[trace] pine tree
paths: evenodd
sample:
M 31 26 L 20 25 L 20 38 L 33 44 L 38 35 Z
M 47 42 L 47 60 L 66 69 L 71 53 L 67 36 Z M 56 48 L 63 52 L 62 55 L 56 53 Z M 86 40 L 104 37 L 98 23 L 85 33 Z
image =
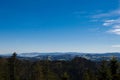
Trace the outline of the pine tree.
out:
M 67 72 L 64 72 L 62 79 L 63 80 L 69 80 L 69 76 Z
M 8 76 L 8 71 L 7 60 L 3 58 L 4 59 L 0 59 L 0 80 L 8 80 L 9 74 Z
M 117 72 L 119 67 L 118 62 L 115 57 L 113 57 L 110 62 L 110 69 L 112 76 L 112 80 L 116 80 L 117 76 Z
M 49 62 L 48 58 L 44 61 L 44 65 L 43 72 L 45 76 L 45 80 L 49 80 L 48 76 L 49 68 Z
M 90 80 L 90 75 L 88 71 L 89 70 L 85 70 L 84 74 L 83 75 L 83 80 Z
M 111 73 L 108 66 L 106 61 L 104 60 L 103 60 L 98 71 L 98 80 L 112 80 Z
M 52 62 L 48 60 L 48 57 L 44 62 L 43 72 L 45 77 L 45 80 L 60 80 L 56 73 L 54 73 L 51 69 L 50 62 Z
M 96 76 L 95 75 L 91 70 L 87 69 L 86 69 L 83 74 L 83 80 L 96 80 Z
M 15 77 L 16 77 L 15 74 L 15 69 L 16 57 L 17 55 L 15 51 L 11 57 L 10 59 L 9 57 L 9 66 L 8 64 L 9 68 L 9 76 L 10 74 L 9 79 L 12 80 L 16 80 Z
M 34 80 L 45 80 L 42 70 L 42 66 L 38 63 L 40 62 L 38 62 L 34 64 L 33 67 L 33 76 Z

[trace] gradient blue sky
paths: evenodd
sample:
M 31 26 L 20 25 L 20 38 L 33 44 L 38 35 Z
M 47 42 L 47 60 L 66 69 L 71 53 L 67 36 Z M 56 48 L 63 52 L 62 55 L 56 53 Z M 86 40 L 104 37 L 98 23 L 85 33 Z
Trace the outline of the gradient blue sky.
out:
M 0 53 L 11 53 L 15 51 L 19 53 L 26 52 L 120 52 L 120 1 L 118 0 L 0 0 Z

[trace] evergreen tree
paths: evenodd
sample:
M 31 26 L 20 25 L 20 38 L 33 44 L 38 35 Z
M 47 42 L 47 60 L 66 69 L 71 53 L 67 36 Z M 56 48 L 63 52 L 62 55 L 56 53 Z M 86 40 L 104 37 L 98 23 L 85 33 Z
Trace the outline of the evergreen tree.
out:
M 98 80 L 112 80 L 111 73 L 108 66 L 106 61 L 104 60 L 103 60 L 98 71 Z
M 50 80 L 48 78 L 49 66 L 49 62 L 48 58 L 43 62 L 44 64 L 43 72 L 45 76 L 45 80 Z
M 83 80 L 90 80 L 90 75 L 88 71 L 89 70 L 85 70 L 84 74 L 83 75 Z
M 45 80 L 42 70 L 42 66 L 38 63 L 40 62 L 36 62 L 33 66 L 33 79 L 36 80 Z
M 15 77 L 16 77 L 15 74 L 15 69 L 16 57 L 17 55 L 15 51 L 11 57 L 10 59 L 9 57 L 9 66 L 8 64 L 9 68 L 9 76 L 10 74 L 9 79 L 12 80 L 16 80 Z
M 67 72 L 64 72 L 62 79 L 63 80 L 69 80 L 69 76 Z
M 118 67 L 119 69 L 118 62 L 115 57 L 113 57 L 110 62 L 110 69 L 112 76 L 112 80 L 116 80 L 117 77 Z
M 7 60 L 5 59 L 0 59 L 0 80 L 8 80 L 9 74 L 8 76 L 8 71 Z
M 50 63 L 51 65 L 51 61 L 48 60 L 48 57 L 44 62 L 43 71 L 45 78 L 45 80 L 60 80 L 57 74 L 52 71 L 51 68 Z
M 96 80 L 96 76 L 95 75 L 91 70 L 87 69 L 86 69 L 83 74 L 83 80 Z

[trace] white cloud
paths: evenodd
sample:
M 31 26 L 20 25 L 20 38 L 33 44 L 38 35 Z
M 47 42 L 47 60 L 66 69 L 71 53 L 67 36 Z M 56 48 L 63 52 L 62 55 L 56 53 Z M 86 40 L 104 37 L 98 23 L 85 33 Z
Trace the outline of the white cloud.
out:
M 120 35 L 120 28 L 118 29 L 109 30 L 108 32 L 118 35 Z
M 106 19 L 103 23 L 103 26 L 112 26 L 114 28 L 120 28 L 120 18 L 117 19 L 107 20 Z
M 109 26 L 111 29 L 106 32 L 112 33 L 118 35 L 120 35 L 120 18 L 117 19 L 111 20 L 105 20 L 103 24 L 103 26 Z
M 120 48 L 120 45 L 112 45 L 113 48 Z
M 105 26 L 109 26 L 113 24 L 115 24 L 113 23 L 117 21 L 115 20 L 105 20 L 103 24 Z
M 108 29 L 110 30 L 105 31 L 107 32 L 118 35 L 120 35 L 120 4 L 118 8 L 119 9 L 114 10 L 104 13 L 100 13 L 92 16 L 92 19 L 98 19 L 103 22 L 102 25 L 110 28 Z M 119 4 L 120 2 L 120 0 L 119 0 Z
M 102 18 L 107 17 L 116 16 L 120 15 L 120 9 L 116 9 L 118 10 L 109 11 L 111 12 L 97 14 L 92 16 L 92 18 Z
M 120 25 L 116 25 L 116 26 L 113 27 L 115 28 L 120 28 Z

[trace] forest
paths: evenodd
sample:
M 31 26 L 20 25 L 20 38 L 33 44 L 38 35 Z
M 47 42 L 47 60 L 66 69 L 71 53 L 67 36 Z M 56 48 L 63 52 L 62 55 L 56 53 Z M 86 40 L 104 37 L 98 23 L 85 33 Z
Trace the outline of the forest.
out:
M 0 58 L 0 80 L 120 80 L 120 62 L 114 57 L 112 57 L 110 61 L 103 60 L 98 62 L 96 61 L 91 61 L 80 57 L 76 57 L 72 60 L 68 61 L 51 61 L 47 59 L 45 60 L 29 61 L 31 60 L 21 60 L 17 58 L 17 54 L 15 53 L 14 53 L 8 58 Z

